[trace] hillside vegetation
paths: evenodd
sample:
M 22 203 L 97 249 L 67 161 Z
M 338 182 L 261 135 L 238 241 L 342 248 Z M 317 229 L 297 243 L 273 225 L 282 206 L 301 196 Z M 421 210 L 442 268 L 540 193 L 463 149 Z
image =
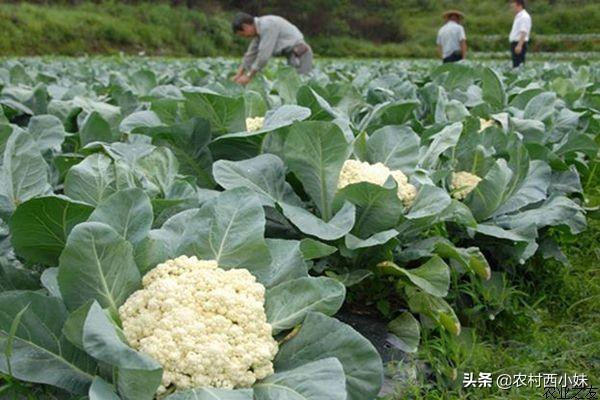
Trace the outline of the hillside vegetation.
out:
M 289 2 L 270 0 L 235 1 L 237 0 L 143 2 L 137 1 L 89 3 L 72 0 L 69 1 L 19 2 L 0 4 L 0 54 L 21 56 L 55 54 L 66 55 L 136 53 L 172 56 L 210 56 L 239 54 L 246 44 L 231 34 L 229 22 L 232 14 L 239 9 L 258 14 L 277 13 L 287 17 L 300 26 L 309 38 L 316 52 L 321 55 L 335 57 L 435 57 L 434 39 L 441 21 L 440 13 L 446 8 L 459 8 L 468 15 L 465 23 L 471 49 L 475 51 L 494 52 L 506 50 L 506 35 L 510 27 L 512 16 L 506 3 L 493 0 L 474 1 L 412 0 L 407 1 L 391 0 L 337 0 L 325 2 L 312 0 Z M 534 19 L 534 33 L 532 45 L 534 51 L 568 51 L 587 52 L 600 50 L 600 7 L 595 1 L 577 0 L 556 1 L 548 0 L 530 1 L 530 9 Z

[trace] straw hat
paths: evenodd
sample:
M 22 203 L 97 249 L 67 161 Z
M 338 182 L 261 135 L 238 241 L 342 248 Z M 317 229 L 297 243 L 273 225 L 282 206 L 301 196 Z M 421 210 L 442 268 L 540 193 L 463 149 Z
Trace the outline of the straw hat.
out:
M 449 10 L 443 13 L 443 18 L 445 19 L 449 19 L 452 15 L 456 15 L 457 16 L 461 19 L 463 19 L 465 18 L 465 14 L 460 11 L 456 10 Z

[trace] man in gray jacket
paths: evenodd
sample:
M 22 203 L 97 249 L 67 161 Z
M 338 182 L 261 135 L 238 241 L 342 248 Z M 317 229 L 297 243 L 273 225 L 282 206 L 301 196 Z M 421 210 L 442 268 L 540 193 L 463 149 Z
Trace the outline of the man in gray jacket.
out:
M 289 65 L 293 66 L 300 74 L 308 74 L 312 69 L 313 52 L 310 47 L 304 40 L 303 35 L 297 27 L 282 17 L 271 15 L 255 17 L 245 13 L 238 13 L 231 24 L 235 34 L 252 40 L 245 54 L 236 74 L 232 80 L 240 84 L 247 84 L 267 63 L 271 57 L 283 55 L 287 57 Z

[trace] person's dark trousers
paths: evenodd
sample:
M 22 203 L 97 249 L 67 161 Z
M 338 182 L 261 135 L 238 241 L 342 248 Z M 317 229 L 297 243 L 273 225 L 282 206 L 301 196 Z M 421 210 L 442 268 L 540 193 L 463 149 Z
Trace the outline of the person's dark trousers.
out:
M 523 46 L 522 50 L 520 54 L 516 54 L 515 49 L 518 44 L 518 42 L 511 42 L 511 53 L 513 65 L 514 69 L 515 68 L 525 63 L 526 54 L 527 50 L 527 42 L 524 43 Z
M 459 52 L 454 52 L 449 56 L 445 58 L 443 58 L 443 63 L 449 63 L 461 61 L 463 58 L 461 53 Z

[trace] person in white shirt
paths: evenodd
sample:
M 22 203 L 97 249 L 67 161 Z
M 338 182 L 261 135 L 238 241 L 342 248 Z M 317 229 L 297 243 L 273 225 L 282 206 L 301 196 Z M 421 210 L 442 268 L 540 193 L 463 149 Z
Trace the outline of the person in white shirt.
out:
M 442 15 L 447 22 L 439 29 L 437 37 L 438 52 L 443 60 L 443 63 L 456 62 L 465 59 L 467 50 L 466 37 L 465 31 L 461 23 L 464 17 L 462 12 L 455 10 L 449 10 Z
M 532 21 L 531 17 L 525 8 L 525 0 L 512 0 L 511 3 L 512 9 L 515 14 L 515 16 L 511 31 L 509 35 L 509 39 L 511 47 L 511 52 L 514 69 L 524 63 L 532 26 Z

